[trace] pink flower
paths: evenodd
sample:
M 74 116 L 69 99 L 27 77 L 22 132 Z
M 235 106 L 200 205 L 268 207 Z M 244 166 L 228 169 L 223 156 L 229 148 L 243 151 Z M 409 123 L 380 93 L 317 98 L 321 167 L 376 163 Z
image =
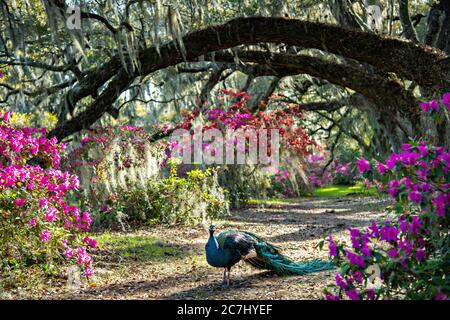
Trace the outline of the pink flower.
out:
M 413 202 L 417 204 L 420 204 L 422 200 L 422 194 L 420 192 L 416 191 L 412 191 L 408 193 L 408 198 Z
M 416 255 L 416 260 L 419 261 L 419 262 L 424 260 L 426 256 L 426 252 L 425 248 L 421 248 L 417 250 Z
M 347 290 L 347 284 L 342 276 L 338 273 L 336 273 L 335 278 L 336 284 L 341 288 L 345 290 L 346 288 Z
M 380 162 L 379 164 L 378 162 L 378 170 L 380 174 L 384 174 L 387 169 L 387 166 Z
M 73 257 L 73 249 L 72 249 L 68 247 L 66 247 L 65 253 L 66 257 L 71 258 Z
M 17 206 L 21 206 L 25 205 L 27 201 L 24 199 L 16 199 L 15 201 L 15 205 Z
M 329 293 L 326 293 L 326 300 L 331 301 L 340 300 L 340 297 L 337 295 L 333 295 Z
M 84 272 L 84 275 L 88 277 L 94 276 L 93 275 L 94 273 L 92 269 L 90 268 L 86 268 Z
M 3 119 L 5 122 L 9 122 L 11 116 L 11 112 L 7 112 L 3 115 Z
M 349 251 L 346 251 L 346 256 L 349 262 L 353 265 L 359 267 L 364 267 L 364 256 L 353 253 Z
M 47 200 L 44 198 L 40 198 L 38 202 L 41 207 L 43 207 L 47 205 Z
M 421 226 L 422 226 L 422 222 L 418 216 L 417 215 L 413 215 L 415 216 L 412 216 L 412 221 L 409 226 L 410 230 L 412 234 L 419 234 Z
M 398 235 L 399 231 L 393 226 L 383 226 L 380 231 L 380 239 L 389 242 L 397 242 L 398 238 Z
M 388 184 L 388 193 L 389 193 L 391 197 L 395 198 L 397 195 L 399 190 L 398 189 L 400 185 L 400 182 L 397 180 L 390 180 Z
M 41 241 L 46 242 L 48 242 L 51 237 L 51 235 L 50 231 L 46 230 L 44 230 L 41 234 Z
M 398 257 L 398 252 L 395 248 L 391 248 L 388 252 L 388 256 L 391 258 L 395 258 Z
M 87 224 L 87 225 L 91 225 L 92 221 L 93 221 L 88 212 L 84 212 L 83 211 L 81 220 Z
M 428 153 L 427 147 L 424 145 L 420 145 L 416 148 L 418 149 L 421 156 L 423 157 L 427 155 Z
M 29 226 L 33 227 L 37 225 L 36 219 L 34 218 L 33 218 L 29 221 L 28 225 L 29 223 Z
M 438 111 L 439 109 L 438 101 L 436 100 L 431 100 L 433 101 L 425 102 L 421 102 L 420 105 L 424 113 L 425 112 Z
M 355 271 L 357 272 L 354 272 L 353 276 L 354 276 L 358 284 L 362 284 L 363 281 L 361 275 L 360 271 Z
M 442 293 L 437 294 L 434 298 L 434 300 L 449 300 L 449 299 L 446 294 Z M 450 100 L 450 97 L 449 98 Z M 450 106 L 450 103 L 449 104 Z
M 366 292 L 367 296 L 369 300 L 374 300 L 375 298 L 375 293 L 374 289 L 367 289 Z
M 93 248 L 96 248 L 97 247 L 97 243 L 95 239 L 90 238 L 87 236 L 83 239 L 83 243 L 84 241 L 85 243 Z
M 351 290 L 345 291 L 346 295 L 352 300 L 359 300 L 361 299 L 358 289 L 355 289 Z
M 48 222 L 52 222 L 56 219 L 58 212 L 59 211 L 56 208 L 52 207 L 49 208 L 48 208 L 46 212 L 45 217 Z
M 398 247 L 408 256 L 409 256 L 413 247 L 413 243 L 410 241 L 405 239 L 400 242 Z
M 450 111 L 450 93 L 445 93 L 442 98 L 441 102 L 443 103 L 441 104 L 447 105 Z
M 357 169 L 359 173 L 364 173 L 366 171 L 370 171 L 370 164 L 366 159 L 362 158 L 357 161 L 356 160 L 357 168 Z
M 336 244 L 334 243 L 331 234 L 328 239 L 329 243 L 329 248 L 330 256 L 333 257 L 337 256 L 338 253 Z
M 370 232 L 369 236 L 373 238 L 378 238 L 379 236 L 379 229 L 377 223 L 374 221 L 372 221 L 371 226 L 369 228 Z

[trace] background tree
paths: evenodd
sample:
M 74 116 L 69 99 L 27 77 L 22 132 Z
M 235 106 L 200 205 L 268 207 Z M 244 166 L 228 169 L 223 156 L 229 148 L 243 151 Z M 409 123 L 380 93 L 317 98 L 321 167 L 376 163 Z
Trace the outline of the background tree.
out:
M 149 125 L 165 120 L 178 121 L 184 108 L 188 109 L 198 105 L 197 98 L 213 103 L 216 90 L 232 87 L 252 92 L 254 108 L 258 109 L 257 102 L 277 93 L 311 111 L 308 117 L 318 127 L 311 130 L 318 134 L 325 133 L 330 145 L 339 145 L 349 138 L 366 153 L 375 156 L 383 155 L 409 138 L 425 133 L 436 136 L 436 143 L 448 146 L 450 134 L 448 113 L 436 126 L 422 117 L 418 111 L 418 97 L 432 97 L 450 88 L 450 0 L 432 1 L 264 1 L 186 0 L 182 1 L 94 0 L 17 0 L 12 2 L 0 0 L 0 67 L 4 75 L 0 83 L 0 104 L 10 110 L 35 113 L 36 121 L 42 120 L 43 110 L 56 114 L 59 120 L 50 134 L 63 139 L 97 123 L 117 122 Z M 81 29 L 73 28 L 71 24 L 77 17 L 71 6 L 80 8 Z

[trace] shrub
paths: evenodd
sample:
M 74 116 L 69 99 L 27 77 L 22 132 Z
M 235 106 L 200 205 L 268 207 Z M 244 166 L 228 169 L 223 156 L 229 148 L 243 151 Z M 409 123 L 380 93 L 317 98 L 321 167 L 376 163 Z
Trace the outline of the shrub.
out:
M 3 274 L 32 265 L 39 265 L 46 273 L 56 273 L 63 262 L 73 261 L 82 267 L 84 274 L 88 276 L 92 275 L 92 258 L 88 252 L 91 248 L 96 246 L 95 241 L 86 235 L 92 220 L 88 212 L 83 212 L 77 207 L 67 201 L 68 194 L 79 187 L 78 177 L 66 171 L 59 170 L 60 160 L 60 154 L 66 147 L 62 144 L 58 144 L 56 138 L 47 139 L 45 135 L 47 130 L 27 127 L 20 128 L 10 123 L 10 113 L 0 114 L 0 269 Z
M 80 179 L 81 196 L 85 199 L 87 204 L 93 207 L 102 207 L 104 203 L 114 195 L 137 187 L 144 187 L 149 179 L 155 179 L 159 176 L 161 163 L 163 159 L 163 143 L 151 143 L 151 135 L 146 132 L 144 127 L 126 126 L 106 126 L 108 127 L 91 129 L 82 139 L 79 146 L 73 149 L 64 160 L 66 168 L 77 173 Z
M 328 152 L 324 152 L 310 155 L 306 158 L 305 170 L 308 177 L 310 191 L 313 191 L 315 187 L 323 186 L 332 184 L 337 185 L 350 185 L 356 183 L 356 174 L 357 172 L 351 162 L 342 163 L 337 159 L 330 161 Z
M 374 182 L 381 191 L 385 192 L 397 202 L 392 209 L 396 215 L 395 219 L 380 223 L 372 222 L 371 226 L 361 230 L 350 228 L 351 248 L 333 241 L 331 236 L 327 239 L 331 256 L 340 266 L 340 272 L 336 274 L 336 285 L 326 290 L 327 299 L 339 299 L 346 297 L 353 299 L 448 299 L 450 291 L 450 243 L 449 230 L 450 208 L 450 153 L 439 147 L 421 141 L 404 144 L 400 152 L 391 154 L 385 162 L 371 163 L 363 158 L 357 161 L 357 170 L 366 178 Z M 450 107 L 450 96 L 448 92 L 440 103 L 436 101 L 421 104 L 422 109 L 431 116 L 436 117 L 436 113 L 444 111 L 445 106 Z M 370 270 L 379 270 L 378 283 L 374 287 Z
M 115 195 L 107 207 L 103 208 L 95 223 L 104 227 L 119 227 L 124 228 L 128 225 L 154 224 L 158 223 L 170 225 L 179 224 L 194 226 L 217 218 L 221 215 L 228 213 L 228 205 L 225 199 L 224 190 L 218 185 L 216 172 L 211 168 L 205 171 L 195 169 L 187 172 L 185 177 L 178 177 L 174 160 L 169 160 L 170 174 L 167 178 L 156 180 L 148 180 L 145 187 L 137 187 Z
M 220 182 L 223 187 L 229 190 L 230 205 L 235 208 L 244 206 L 250 198 L 263 197 L 269 194 L 274 194 L 284 189 L 287 195 L 299 195 L 299 180 L 304 180 L 301 163 L 305 155 L 309 152 L 312 142 L 303 127 L 303 114 L 299 105 L 285 102 L 278 96 L 271 96 L 267 103 L 261 101 L 257 112 L 247 104 L 251 96 L 244 92 L 237 92 L 230 90 L 222 90 L 223 95 L 218 97 L 219 104 L 208 109 L 206 104 L 202 108 L 198 108 L 189 113 L 185 113 L 178 128 L 188 129 L 201 122 L 202 130 L 217 129 L 224 133 L 233 130 L 241 130 L 278 129 L 280 141 L 280 167 L 289 169 L 289 182 L 274 181 L 270 183 L 274 172 L 267 172 L 267 164 L 223 165 L 219 172 Z M 216 147 L 213 143 L 204 143 L 202 147 L 210 153 L 216 154 Z M 249 152 L 249 142 L 241 146 L 234 140 L 239 153 Z M 187 142 L 181 144 L 183 149 L 191 145 L 190 136 Z M 256 143 L 260 142 L 258 135 Z M 270 146 L 270 139 L 266 145 Z M 168 156 L 172 156 L 169 151 Z

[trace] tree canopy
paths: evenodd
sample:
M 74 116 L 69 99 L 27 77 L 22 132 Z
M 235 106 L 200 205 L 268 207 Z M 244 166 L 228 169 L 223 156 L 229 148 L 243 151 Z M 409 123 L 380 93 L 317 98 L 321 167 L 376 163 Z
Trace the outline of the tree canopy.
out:
M 0 106 L 19 112 L 35 112 L 38 120 L 45 110 L 58 116 L 58 121 L 48 135 L 64 139 L 99 122 L 117 121 L 144 124 L 156 123 L 163 118 L 176 122 L 181 119 L 181 108 L 190 109 L 198 104 L 197 99 L 214 102 L 214 92 L 219 89 L 232 87 L 253 93 L 256 111 L 258 101 L 265 100 L 276 93 L 310 111 L 311 132 L 324 134 L 338 143 L 343 135 L 352 139 L 365 151 L 374 155 L 383 153 L 420 133 L 434 132 L 438 143 L 449 145 L 448 114 L 438 127 L 430 127 L 418 112 L 419 97 L 432 97 L 450 89 L 450 1 L 301 1 L 210 1 L 188 0 L 180 1 L 108 0 L 103 1 L 19 0 L 8 2 L 1 0 L 0 5 L 0 67 L 4 76 L 0 81 Z M 381 138 L 375 143 L 369 143 L 374 134 Z

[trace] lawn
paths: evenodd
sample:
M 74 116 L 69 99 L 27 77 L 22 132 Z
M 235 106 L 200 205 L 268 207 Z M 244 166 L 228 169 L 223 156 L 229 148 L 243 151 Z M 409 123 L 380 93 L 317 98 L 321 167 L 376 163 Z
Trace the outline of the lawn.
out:
M 350 195 L 367 195 L 369 196 L 374 195 L 378 192 L 373 186 L 368 189 L 361 184 L 351 186 L 349 185 L 335 185 L 316 188 L 313 195 L 319 197 L 340 197 Z
M 171 256 L 176 256 L 182 253 L 179 248 L 172 245 L 162 242 L 157 238 L 145 236 L 130 236 L 122 234 L 115 234 L 106 233 L 96 236 L 98 243 L 99 249 L 105 251 L 114 256 L 118 256 L 137 261 L 158 261 Z
M 321 187 L 316 188 L 312 194 L 307 195 L 308 197 L 312 196 L 317 197 L 343 197 L 352 195 L 367 196 L 372 196 L 378 193 L 374 187 L 366 188 L 361 183 L 356 185 L 336 185 Z M 249 200 L 249 204 L 266 204 L 277 205 L 289 203 L 298 203 L 299 199 L 297 198 L 271 198 L 267 199 L 253 199 Z

